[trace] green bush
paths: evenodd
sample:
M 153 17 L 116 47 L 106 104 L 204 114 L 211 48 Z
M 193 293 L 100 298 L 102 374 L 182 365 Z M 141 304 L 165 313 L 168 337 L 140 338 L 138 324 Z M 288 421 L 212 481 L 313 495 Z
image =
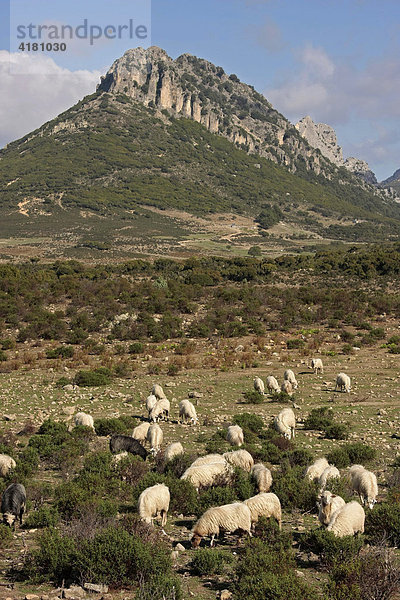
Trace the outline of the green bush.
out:
M 109 436 L 115 434 L 122 434 L 131 433 L 132 428 L 128 428 L 126 424 L 121 418 L 100 418 L 94 420 L 94 425 L 97 436 Z
M 169 487 L 171 497 L 170 504 L 170 510 L 179 513 L 186 515 L 196 514 L 198 507 L 198 496 L 195 488 L 190 482 L 178 479 L 171 475 L 166 478 L 165 484 Z
M 102 386 L 111 383 L 112 375 L 112 371 L 105 367 L 100 367 L 94 370 L 78 371 L 74 379 L 75 384 L 82 387 Z
M 344 468 L 350 465 L 351 463 L 349 456 L 344 447 L 336 448 L 326 455 L 326 457 L 329 463 L 335 465 L 339 469 Z
M 8 360 L 8 358 L 6 352 L 4 350 L 0 349 L 0 362 L 4 362 Z
M 33 528 L 37 528 L 52 527 L 56 526 L 60 519 L 59 515 L 57 511 L 54 507 L 46 506 L 42 506 L 35 511 L 31 511 L 25 521 L 25 527 L 29 529 Z
M 365 533 L 368 541 L 372 544 L 379 544 L 385 540 L 392 546 L 398 547 L 400 544 L 400 506 L 398 503 L 386 502 L 385 503 L 377 504 L 372 511 L 367 511 L 365 526 Z
M 304 467 L 292 467 L 294 468 L 282 469 L 280 473 L 275 471 L 271 491 L 275 493 L 279 498 L 283 509 L 288 509 L 298 508 L 306 511 L 315 509 L 317 496 L 317 483 L 304 478 Z
M 144 352 L 144 344 L 140 342 L 134 342 L 136 343 L 132 343 L 129 347 L 129 353 L 134 354 L 140 354 Z
M 233 557 L 229 552 L 222 550 L 199 548 L 191 562 L 191 567 L 194 573 L 201 576 L 205 575 L 222 574 L 225 564 L 233 562 Z
M 298 466 L 302 466 L 304 467 L 309 465 L 313 462 L 314 456 L 312 452 L 307 449 L 298 448 L 291 451 L 285 452 L 282 457 L 283 459 L 287 459 L 291 467 Z
M 288 339 L 286 343 L 288 349 L 298 349 L 303 348 L 305 344 L 304 340 L 300 339 Z
M 347 444 L 328 453 L 326 457 L 329 462 L 333 464 L 338 468 L 344 468 L 352 464 L 363 464 L 374 459 L 376 455 L 376 450 L 373 448 L 360 442 Z
M 252 452 L 252 454 L 255 460 L 260 460 L 264 462 L 269 462 L 273 464 L 279 464 L 282 457 L 282 451 L 278 448 L 276 444 L 275 444 L 269 440 L 266 440 L 262 442 L 261 448 L 258 451 Z
M 350 344 L 344 344 L 342 348 L 342 353 L 345 355 L 351 355 L 355 353 L 355 351 L 352 345 Z
M 334 423 L 325 428 L 325 438 L 328 439 L 343 440 L 348 439 L 348 429 L 347 425 Z
M 301 548 L 306 551 L 311 551 L 319 555 L 323 564 L 330 568 L 338 564 L 344 564 L 353 561 L 358 555 L 364 543 L 363 536 L 345 536 L 341 538 L 337 537 L 331 532 L 324 529 L 320 528 L 309 532 L 304 535 L 301 541 Z
M 198 516 L 202 515 L 207 509 L 211 507 L 225 505 L 237 501 L 238 499 L 234 490 L 230 487 L 215 486 L 203 491 L 200 491 L 198 501 L 198 506 L 196 512 Z
M 13 538 L 13 532 L 11 528 L 7 526 L 0 523 L 0 550 L 6 548 L 11 545 Z
M 259 434 L 263 430 L 264 426 L 264 421 L 260 416 L 249 413 L 240 413 L 242 414 L 237 414 L 233 416 L 233 423 L 237 424 L 243 428 L 249 430 L 255 434 Z
M 311 410 L 311 411 L 304 421 L 304 429 L 309 430 L 323 430 L 331 425 L 333 421 L 333 414 L 331 409 L 327 407 L 320 407 Z
M 65 358 L 72 358 L 74 355 L 74 348 L 70 346 L 60 346 L 54 349 L 50 349 L 46 351 L 46 357 L 50 359 Z
M 252 391 L 246 391 L 244 394 L 244 398 L 246 403 L 249 404 L 260 404 L 264 402 L 264 396 L 255 390 L 250 390 Z

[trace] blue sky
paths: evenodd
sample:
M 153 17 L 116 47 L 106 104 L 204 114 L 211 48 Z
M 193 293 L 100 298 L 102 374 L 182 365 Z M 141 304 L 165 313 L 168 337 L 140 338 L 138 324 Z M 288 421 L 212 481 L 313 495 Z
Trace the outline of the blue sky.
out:
M 0 98 L 0 145 L 40 125 L 95 88 L 98 78 L 128 47 L 154 45 L 162 47 L 174 58 L 186 52 L 208 59 L 263 92 L 277 109 L 293 122 L 308 114 L 316 121 L 328 123 L 336 129 L 345 157 L 352 155 L 367 160 L 379 179 L 388 178 L 400 165 L 400 0 L 205 0 L 194 2 L 186 0 L 153 0 L 151 4 L 151 39 L 146 43 L 131 40 L 101 41 L 91 48 L 86 45 L 71 46 L 71 51 L 51 56 L 55 62 L 46 62 L 43 56 L 25 57 L 24 68 L 35 73 L 35 77 L 14 74 L 3 77 L 2 94 Z M 37 22 L 57 21 L 77 25 L 85 18 L 100 25 L 125 23 L 129 19 L 146 20 L 146 14 L 138 9 L 146 5 L 145 0 L 67 0 L 11 0 L 13 4 L 12 15 L 18 20 L 35 18 Z M 7 0 L 0 0 L 0 50 L 9 51 Z M 0 71 L 9 65 L 8 54 L 0 52 Z M 21 57 L 13 57 L 13 65 L 21 66 Z M 37 65 L 40 61 L 45 68 L 42 73 Z

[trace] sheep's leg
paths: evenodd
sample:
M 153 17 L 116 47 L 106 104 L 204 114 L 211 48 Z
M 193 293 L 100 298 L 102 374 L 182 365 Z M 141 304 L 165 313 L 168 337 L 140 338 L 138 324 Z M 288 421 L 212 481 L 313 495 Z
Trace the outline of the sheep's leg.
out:
M 214 545 L 215 534 L 212 534 L 210 543 L 210 547 L 213 547 Z

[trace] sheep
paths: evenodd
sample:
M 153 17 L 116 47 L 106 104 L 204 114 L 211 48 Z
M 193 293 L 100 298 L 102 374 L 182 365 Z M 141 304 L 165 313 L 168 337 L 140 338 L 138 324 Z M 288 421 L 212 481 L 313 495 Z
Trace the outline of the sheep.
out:
M 340 478 L 340 472 L 335 466 L 329 465 L 322 473 L 319 478 L 318 483 L 320 491 L 323 491 L 325 488 L 328 480 L 331 479 L 336 478 Z
M 17 483 L 13 483 L 7 487 L 2 496 L 1 508 L 1 512 L 3 515 L 3 523 L 11 527 L 16 525 L 16 522 L 19 518 L 20 525 L 22 525 L 22 516 L 25 510 L 26 504 L 26 491 L 24 485 Z
M 255 377 L 254 382 L 254 389 L 259 393 L 263 395 L 264 395 L 264 392 L 265 388 L 264 383 L 261 378 L 257 377 Z
M 174 457 L 184 453 L 183 445 L 179 442 L 174 442 L 167 446 L 164 453 L 164 462 L 166 463 L 172 460 Z
M 192 530 L 192 548 L 198 548 L 202 538 L 206 536 L 211 536 L 210 546 L 213 546 L 215 536 L 219 535 L 220 531 L 232 533 L 238 530 L 246 532 L 251 537 L 251 516 L 250 509 L 243 503 L 238 502 L 231 504 L 209 508 L 198 520 L 195 524 Z
M 270 393 L 274 392 L 275 393 L 280 393 L 281 390 L 279 385 L 275 377 L 271 376 L 268 376 L 266 380 L 266 384 L 268 389 Z
M 318 518 L 321 524 L 327 526 L 329 523 L 333 514 L 345 505 L 345 502 L 342 497 L 331 493 L 330 491 L 325 490 L 319 498 L 319 502 L 317 502 L 317 506 L 319 509 Z
M 167 398 L 162 398 L 158 400 L 152 409 L 149 414 L 149 419 L 154 422 L 158 421 L 161 417 L 165 416 L 167 421 L 168 419 L 169 421 L 170 403 Z
M 182 423 L 187 423 L 188 419 L 191 424 L 198 424 L 198 419 L 195 407 L 189 400 L 185 399 L 179 403 L 179 418 Z
M 293 389 L 297 389 L 298 387 L 298 383 L 295 376 L 294 372 L 290 369 L 286 369 L 284 373 L 284 379 L 285 381 L 289 381 L 292 385 Z
M 338 390 L 350 393 L 351 387 L 351 382 L 350 377 L 346 374 L 342 372 L 337 375 L 335 389 L 336 392 Z
M 15 468 L 16 467 L 16 463 L 14 459 L 10 456 L 6 454 L 0 454 L 0 476 L 2 477 L 6 477 L 11 469 Z
M 231 444 L 231 445 L 240 447 L 244 442 L 244 436 L 242 428 L 238 425 L 232 425 L 228 427 L 226 440 Z
M 89 427 L 94 430 L 94 421 L 92 416 L 86 413 L 82 412 L 79 412 L 75 415 L 74 420 L 75 426 L 84 426 Z
M 114 455 L 112 459 L 112 464 L 115 468 L 119 463 L 120 461 L 128 456 L 128 452 L 126 451 L 124 451 Z
M 291 382 L 287 380 L 284 380 L 282 385 L 281 388 L 282 392 L 283 392 L 291 396 L 293 393 L 293 387 Z
M 238 450 L 225 453 L 221 456 L 229 463 L 235 467 L 239 467 L 248 472 L 250 472 L 253 466 L 254 466 L 254 462 L 253 458 L 249 452 L 245 450 L 241 449 L 242 450 Z
M 162 398 L 165 398 L 165 395 L 162 387 L 158 384 L 154 384 L 151 391 L 151 394 L 155 396 L 158 400 Z
M 157 484 L 145 489 L 140 495 L 138 501 L 138 512 L 141 519 L 152 525 L 153 523 L 153 519 L 160 515 L 161 517 L 161 527 L 165 527 L 167 520 L 167 516 L 170 500 L 170 492 L 168 487 L 164 484 Z
M 154 394 L 151 394 L 146 398 L 145 403 L 146 407 L 149 417 L 152 409 L 153 409 L 157 402 L 157 398 Z
M 205 464 L 201 465 L 191 466 L 185 471 L 181 477 L 182 480 L 189 481 L 196 489 L 198 491 L 200 487 L 210 487 L 216 483 L 228 483 L 231 477 L 233 470 L 231 466 L 225 461 L 223 462 L 218 462 Z
M 126 435 L 115 434 L 110 437 L 109 447 L 112 454 L 118 454 L 124 452 L 128 452 L 135 455 L 139 456 L 145 460 L 148 454 L 147 450 L 141 445 L 139 441 L 131 437 Z
M 361 502 L 364 506 L 368 505 L 370 509 L 373 509 L 378 493 L 377 479 L 374 473 L 365 469 L 365 468 L 360 465 L 353 465 L 350 469 L 350 474 L 352 489 L 359 494 Z
M 296 422 L 294 413 L 291 408 L 284 408 L 274 419 L 273 424 L 275 429 L 282 435 L 289 440 L 295 437 L 295 428 Z
M 144 442 L 148 440 L 146 438 L 148 430 L 150 426 L 150 423 L 144 422 L 140 424 L 136 427 L 135 427 L 132 433 L 132 438 L 133 438 L 140 442 Z
M 322 361 L 320 358 L 313 358 L 311 361 L 311 367 L 316 375 L 318 372 L 319 370 L 323 375 L 324 370 L 322 369 L 324 369 Z
M 147 440 L 150 445 L 150 450 L 155 456 L 160 449 L 161 445 L 163 441 L 163 433 L 161 428 L 158 424 L 154 423 L 150 425 L 147 434 Z
M 319 479 L 325 469 L 329 467 L 329 463 L 325 457 L 318 459 L 311 465 L 306 469 L 305 473 L 305 477 L 311 481 Z
M 203 456 L 196 459 L 190 466 L 192 467 L 199 466 L 207 464 L 211 464 L 216 462 L 220 462 L 225 464 L 226 462 L 225 458 L 222 455 L 218 454 L 209 454 L 204 456 Z
M 270 492 L 269 491 L 272 484 L 272 478 L 271 471 L 261 463 L 258 463 L 253 466 L 251 470 L 251 474 L 256 483 L 259 494 L 260 493 Z
M 358 502 L 353 501 L 346 504 L 337 510 L 332 514 L 331 519 L 327 527 L 327 531 L 332 531 L 336 537 L 342 537 L 355 534 L 359 532 L 364 533 L 365 514 L 364 510 Z
M 273 493 L 260 493 L 244 501 L 244 503 L 250 510 L 252 524 L 257 522 L 260 516 L 273 517 L 277 520 L 279 527 L 281 530 L 282 518 L 281 504 L 278 497 Z

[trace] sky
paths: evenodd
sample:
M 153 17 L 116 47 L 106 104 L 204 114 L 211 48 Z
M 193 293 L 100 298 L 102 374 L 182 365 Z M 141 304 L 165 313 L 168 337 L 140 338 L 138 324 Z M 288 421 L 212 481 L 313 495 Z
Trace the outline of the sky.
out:
M 236 73 L 242 81 L 252 85 L 293 123 L 309 114 L 314 121 L 334 126 L 345 157 L 353 156 L 367 161 L 379 180 L 389 177 L 400 165 L 400 0 L 112 0 L 0 0 L 0 147 L 38 127 L 73 104 L 85 95 L 94 92 L 100 77 L 118 57 L 131 47 L 156 45 L 164 48 L 173 59 L 183 53 L 191 53 L 221 66 L 229 73 Z M 86 18 L 88 25 L 103 29 L 108 24 L 117 30 L 131 21 L 134 34 L 130 39 L 127 28 L 121 30 L 121 39 L 109 39 L 103 34 L 91 44 L 88 40 L 66 39 L 67 50 L 47 53 L 17 49 L 21 42 L 34 42 L 26 37 L 28 24 L 70 25 L 71 29 L 83 24 Z M 17 25 L 25 27 L 25 39 L 17 38 Z M 136 26 L 146 27 L 146 38 L 142 29 L 136 33 Z

